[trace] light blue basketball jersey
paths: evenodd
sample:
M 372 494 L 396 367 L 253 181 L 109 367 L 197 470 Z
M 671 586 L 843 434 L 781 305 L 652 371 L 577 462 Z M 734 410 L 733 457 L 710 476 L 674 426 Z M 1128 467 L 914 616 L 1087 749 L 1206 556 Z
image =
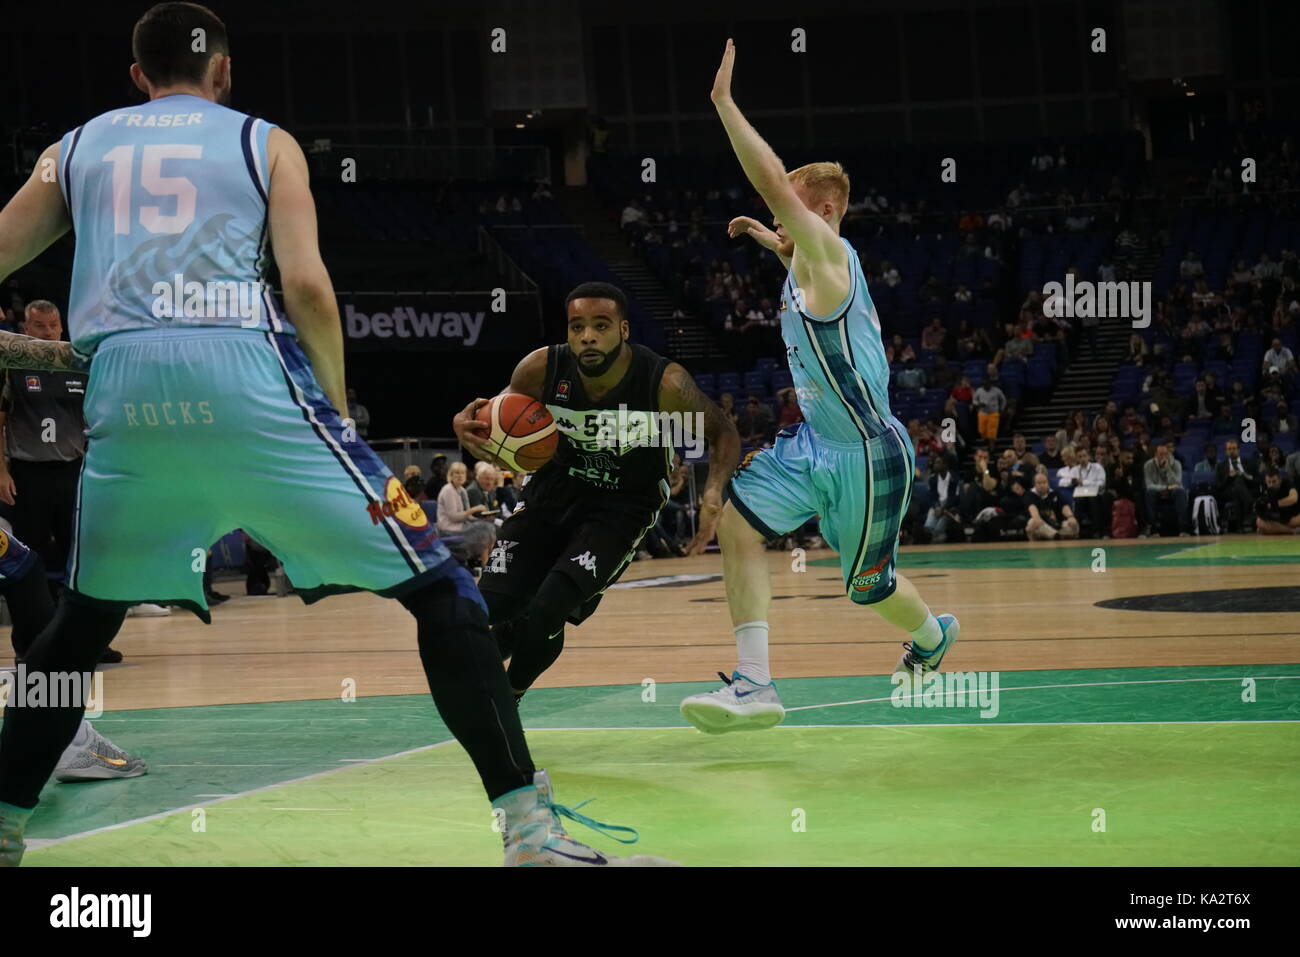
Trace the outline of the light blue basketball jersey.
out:
M 792 269 L 782 290 L 780 322 L 800 409 L 806 421 L 819 436 L 837 442 L 863 442 L 887 433 L 893 421 L 888 399 L 889 370 L 881 337 L 881 329 L 876 309 L 870 296 L 858 254 L 847 240 L 840 238 L 848 253 L 851 287 L 845 299 L 824 318 L 813 317 L 798 294 Z
M 105 336 L 131 330 L 218 326 L 294 333 L 292 327 L 277 310 L 264 277 L 267 264 L 268 123 L 195 96 L 179 94 L 104 113 L 66 134 L 61 140 L 59 180 L 77 237 L 68 315 L 71 342 L 80 353 L 91 354 Z

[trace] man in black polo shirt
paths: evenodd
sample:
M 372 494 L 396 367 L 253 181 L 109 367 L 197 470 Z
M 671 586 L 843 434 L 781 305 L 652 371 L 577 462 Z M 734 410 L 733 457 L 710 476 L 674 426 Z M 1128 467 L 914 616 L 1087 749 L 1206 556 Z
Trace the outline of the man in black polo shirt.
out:
M 14 535 L 38 554 L 55 579 L 61 583 L 71 544 L 80 468 L 86 445 L 83 403 L 87 381 L 86 372 L 62 371 L 53 372 L 11 369 L 6 372 L 0 402 L 0 433 L 3 437 L 3 453 L 0 457 L 0 500 L 9 506 L 2 514 L 12 522 Z M 25 309 L 25 333 L 42 340 L 59 341 L 64 330 L 58 308 L 49 300 L 33 300 Z M 121 654 L 109 648 L 102 660 L 109 662 L 121 661 Z

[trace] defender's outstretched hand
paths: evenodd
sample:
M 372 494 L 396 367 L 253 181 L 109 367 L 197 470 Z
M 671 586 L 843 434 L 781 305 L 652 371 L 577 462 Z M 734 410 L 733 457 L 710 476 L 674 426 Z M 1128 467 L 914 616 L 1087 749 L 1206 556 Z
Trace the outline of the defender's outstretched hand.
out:
M 735 53 L 734 41 L 728 37 L 721 63 L 717 73 L 711 95 L 711 99 L 715 104 L 731 98 L 731 84 Z

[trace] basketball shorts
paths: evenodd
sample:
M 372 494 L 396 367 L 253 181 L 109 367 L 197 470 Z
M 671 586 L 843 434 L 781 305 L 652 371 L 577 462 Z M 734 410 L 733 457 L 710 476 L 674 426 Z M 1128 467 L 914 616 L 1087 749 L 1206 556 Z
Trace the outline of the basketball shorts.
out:
M 482 604 L 472 579 L 439 541 L 433 524 L 379 457 L 344 424 L 317 383 L 306 356 L 292 336 L 242 329 L 119 332 L 105 339 L 94 354 L 84 406 L 89 442 L 80 477 L 74 541 L 66 576 L 73 590 L 101 600 L 173 602 L 209 620 L 202 581 L 208 548 L 224 534 L 240 528 L 278 557 L 300 596 L 309 603 L 329 594 L 362 590 L 400 598 L 430 582 L 450 577 L 464 596 Z
M 22 577 L 27 571 L 35 560 L 33 552 L 19 540 L 10 534 L 0 530 L 0 587 L 3 583 Z
M 890 596 L 896 588 L 896 559 L 900 526 L 909 504 L 915 459 L 911 443 L 903 426 L 895 418 L 893 430 L 866 443 L 843 443 L 823 439 L 805 422 L 780 430 L 773 448 L 754 452 L 734 475 L 728 488 L 730 500 L 751 525 L 771 541 L 797 528 L 816 515 L 820 518 L 820 532 L 829 545 L 838 552 L 846 591 L 855 602 L 869 605 Z
M 480 576 L 479 586 L 491 605 L 494 594 L 506 599 L 504 607 L 516 607 L 536 593 L 548 574 L 554 571 L 567 576 L 578 586 L 583 598 L 567 618 L 571 624 L 580 624 L 595 612 L 606 588 L 615 583 L 634 559 L 641 540 L 658 519 L 658 508 L 623 503 L 592 496 L 563 508 L 549 507 L 544 503 L 524 503 L 498 529 L 498 541 Z

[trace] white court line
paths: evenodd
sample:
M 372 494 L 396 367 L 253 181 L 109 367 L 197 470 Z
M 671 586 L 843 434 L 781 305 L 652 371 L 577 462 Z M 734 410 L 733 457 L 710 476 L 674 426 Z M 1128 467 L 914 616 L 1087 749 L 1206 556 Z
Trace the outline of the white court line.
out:
M 34 850 L 163 818 L 282 787 L 328 776 L 358 766 L 354 763 L 329 769 L 286 781 L 279 782 L 212 799 L 90 830 L 53 839 L 28 839 L 27 844 L 29 849 Z M 454 737 L 441 742 L 371 759 L 365 759 L 365 763 L 373 764 L 434 749 L 455 742 Z
M 999 693 L 1006 693 L 1016 691 L 1073 688 L 1176 683 L 1190 683 L 1220 681 L 1229 681 L 1240 682 L 1247 678 L 1254 680 L 1300 680 L 1300 675 L 1270 676 L 1243 675 L 1239 676 L 1175 679 L 1156 679 L 1131 681 L 1094 682 L 1070 684 L 1058 684 L 1035 686 L 1012 686 L 998 689 Z M 819 709 L 869 703 L 879 703 L 893 700 L 893 694 L 882 698 L 864 699 L 815 705 L 786 708 L 787 712 Z M 922 697 L 926 692 L 912 694 L 913 698 Z M 975 691 L 967 688 L 967 695 L 975 695 Z M 936 685 L 933 693 L 939 693 Z M 1215 722 L 1192 722 L 1196 723 L 1217 723 Z

